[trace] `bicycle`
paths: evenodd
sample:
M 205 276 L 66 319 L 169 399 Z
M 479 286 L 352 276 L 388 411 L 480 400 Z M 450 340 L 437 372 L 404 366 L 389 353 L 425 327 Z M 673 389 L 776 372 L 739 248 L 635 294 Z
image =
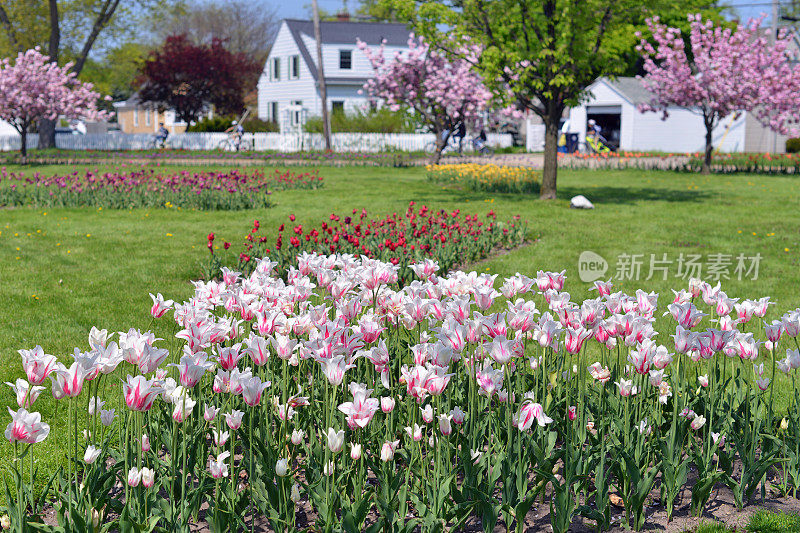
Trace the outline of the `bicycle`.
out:
M 238 147 L 235 135 L 229 135 L 227 138 L 222 140 L 217 146 L 217 150 L 230 152 L 251 151 L 254 149 L 252 138 L 250 139 L 243 137 L 238 141 Z
M 472 143 L 475 150 L 480 156 L 490 156 L 494 155 L 494 150 L 484 141 L 478 141 L 478 139 L 473 139 Z
M 162 137 L 155 135 L 152 139 L 148 146 L 148 149 L 162 150 L 168 148 L 167 142 L 167 138 Z
M 443 155 L 448 152 L 454 152 L 461 156 L 461 151 L 459 148 L 459 144 L 454 141 L 454 137 L 451 136 L 442 150 L 441 153 Z M 437 149 L 437 145 L 436 141 L 431 141 L 424 146 L 424 151 L 429 154 L 434 153 Z

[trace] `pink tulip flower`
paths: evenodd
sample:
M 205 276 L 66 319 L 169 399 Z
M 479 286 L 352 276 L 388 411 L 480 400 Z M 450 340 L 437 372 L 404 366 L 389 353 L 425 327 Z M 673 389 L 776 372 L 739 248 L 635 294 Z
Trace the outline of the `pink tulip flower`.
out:
M 135 377 L 128 375 L 123 387 L 124 398 L 129 409 L 136 411 L 148 411 L 152 406 L 155 399 L 164 391 L 163 387 L 157 385 L 155 379 L 148 380 L 143 376 L 139 375 Z
M 28 444 L 32 444 L 41 442 L 46 439 L 50 431 L 50 425 L 41 422 L 41 415 L 37 412 L 29 413 L 26 409 L 21 408 L 15 412 L 9 408 L 8 411 L 12 418 L 5 431 L 5 437 L 12 443 L 19 441 Z
M 174 304 L 173 300 L 164 300 L 163 296 L 159 292 L 155 297 L 151 292 L 150 296 L 153 301 L 153 304 L 151 308 L 150 313 L 154 318 L 161 318 L 165 313 L 171 309 Z
M 41 385 L 56 368 L 57 358 L 52 355 L 45 354 L 41 346 L 37 346 L 31 350 L 18 350 L 22 357 L 22 364 L 28 380 L 31 385 Z

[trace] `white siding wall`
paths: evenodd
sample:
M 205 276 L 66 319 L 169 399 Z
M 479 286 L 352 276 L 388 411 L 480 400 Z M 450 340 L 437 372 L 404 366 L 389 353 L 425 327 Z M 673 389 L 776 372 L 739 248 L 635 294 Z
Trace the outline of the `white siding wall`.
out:
M 332 107 L 334 101 L 340 101 L 344 102 L 344 108 L 346 113 L 352 113 L 358 110 L 361 110 L 368 106 L 368 101 L 365 95 L 357 93 L 362 87 L 359 85 L 336 85 L 332 84 L 327 86 L 328 106 Z
M 668 152 L 703 152 L 705 145 L 705 128 L 701 116 L 689 110 L 680 108 L 671 108 L 667 119 L 662 122 L 660 113 L 636 113 L 634 132 L 635 130 L 634 142 L 630 149 L 635 150 L 656 150 Z M 712 139 L 716 148 L 725 152 L 739 152 L 744 151 L 745 120 L 743 116 L 735 121 L 730 117 L 723 119 L 722 123 L 715 128 Z
M 18 135 L 17 131 L 11 124 L 4 120 L 0 120 L 0 136 Z
M 746 137 L 745 150 L 748 152 L 768 152 L 785 153 L 786 147 L 787 136 L 779 134 L 775 134 L 772 130 L 761 125 L 757 119 L 752 115 L 748 113 L 745 120 L 745 139 Z
M 268 116 L 270 103 L 277 101 L 279 105 L 279 115 L 283 113 L 284 109 L 294 101 L 301 100 L 306 107 L 313 105 L 318 99 L 314 81 L 311 73 L 300 55 L 300 74 L 298 79 L 290 79 L 290 56 L 301 54 L 285 22 L 281 26 L 258 83 L 258 117 L 265 120 Z M 270 81 L 269 73 L 270 63 L 273 58 L 278 58 L 280 65 L 280 80 Z
M 326 77 L 354 77 L 359 78 L 372 77 L 373 71 L 371 64 L 363 53 L 356 46 L 357 35 L 354 35 L 352 44 L 338 43 L 323 43 L 322 47 L 323 63 Z M 315 39 L 313 35 L 301 34 L 304 43 L 311 54 L 313 62 L 317 63 Z M 348 70 L 339 68 L 340 50 L 351 50 L 352 68 Z M 393 58 L 396 52 L 401 52 L 408 49 L 406 47 L 386 46 L 384 54 L 387 59 Z M 368 44 L 376 51 L 378 46 L 373 43 Z

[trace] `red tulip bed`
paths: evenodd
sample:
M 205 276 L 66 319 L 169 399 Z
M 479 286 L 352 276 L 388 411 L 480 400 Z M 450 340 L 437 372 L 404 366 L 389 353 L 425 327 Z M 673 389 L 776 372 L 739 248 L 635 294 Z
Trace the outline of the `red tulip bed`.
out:
M 183 171 L 171 174 L 163 174 L 151 169 L 122 172 L 106 172 L 88 171 L 82 174 L 77 171 L 66 175 L 44 176 L 38 173 L 27 175 L 23 172 L 9 172 L 4 169 L 0 175 L 0 206 L 63 207 L 87 206 L 108 208 L 169 207 L 205 210 L 231 210 L 269 207 L 271 192 L 292 189 L 317 189 L 323 185 L 323 178 L 315 172 L 299 173 L 275 170 L 274 173 L 260 171 L 198 172 Z
M 302 226 L 292 214 L 271 236 L 263 235 L 260 222 L 256 220 L 245 237 L 237 258 L 221 256 L 214 251 L 215 234 L 209 234 L 207 244 L 211 256 L 206 278 L 219 277 L 222 265 L 235 268 L 247 274 L 251 273 L 256 266 L 255 258 L 266 256 L 277 262 L 276 271 L 285 277 L 298 252 L 334 253 L 360 255 L 398 265 L 399 283 L 406 283 L 412 278 L 411 263 L 427 258 L 435 260 L 443 270 L 483 259 L 498 248 L 513 248 L 524 243 L 527 226 L 517 215 L 506 221 L 499 221 L 493 210 L 482 216 L 475 214 L 462 214 L 459 209 L 449 212 L 442 210 L 436 211 L 411 202 L 404 213 L 394 213 L 380 218 L 370 219 L 366 209 L 342 216 L 332 213 L 328 219 L 313 227 Z M 225 242 L 224 249 L 229 249 L 230 243 Z M 224 265 L 229 258 L 231 264 Z
M 90 523 L 105 530 L 185 532 L 200 521 L 212 531 L 295 531 L 309 525 L 312 531 L 459 531 L 468 520 L 491 532 L 499 523 L 521 532 L 532 506 L 548 506 L 552 530 L 562 533 L 577 519 L 607 531 L 612 525 L 643 529 L 653 511 L 649 495 L 660 491 L 657 507 L 671 516 L 677 503 L 690 493 L 692 513 L 701 514 L 714 490 L 727 485 L 738 508 L 748 505 L 765 485 L 785 498 L 796 498 L 800 480 L 800 409 L 796 384 L 800 311 L 774 312 L 768 299 L 732 299 L 720 288 L 694 279 L 665 298 L 640 290 L 630 294 L 615 291 L 610 282 L 596 282 L 597 297 L 575 302 L 565 290 L 565 272 L 519 274 L 500 280 L 488 273 L 444 271 L 430 258 L 410 265 L 414 281 L 399 287 L 399 266 L 363 256 L 300 254 L 285 280 L 276 274 L 277 261 L 260 257 L 249 274 L 224 269 L 221 281 L 195 282 L 194 296 L 181 304 L 154 295 L 151 315 L 176 333 L 163 340 L 150 331 L 88 331 L 88 343 L 57 359 L 38 346 L 21 349 L 20 377 L 13 386 L 17 397 L 5 434 L 14 457 L 5 523 L 15 531 L 90 531 Z M 32 481 L 32 455 L 51 431 L 68 433 L 65 467 L 52 475 L 52 484 Z M 53 394 L 68 419 L 51 427 L 36 411 L 37 397 Z M 43 504 L 49 499 L 54 505 L 58 526 L 42 525 Z M 775 387 L 791 394 L 779 410 Z M 625 509 L 621 518 L 611 503 L 614 495 Z

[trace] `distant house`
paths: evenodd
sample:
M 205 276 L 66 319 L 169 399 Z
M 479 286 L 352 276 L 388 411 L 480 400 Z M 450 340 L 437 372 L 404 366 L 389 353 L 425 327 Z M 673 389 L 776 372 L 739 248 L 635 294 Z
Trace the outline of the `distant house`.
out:
M 0 136 L 18 136 L 19 134 L 15 128 L 8 122 L 0 119 Z
M 187 124 L 177 119 L 174 110 L 159 112 L 153 104 L 138 102 L 136 93 L 127 100 L 113 103 L 117 116 L 120 131 L 131 134 L 136 133 L 155 133 L 159 127 L 159 123 L 163 122 L 165 126 L 172 134 L 186 132 Z M 212 117 L 214 112 L 208 111 L 208 117 Z
M 588 98 L 580 105 L 569 110 L 569 131 L 579 134 L 581 142 L 585 139 L 588 120 L 594 119 L 601 128 L 603 136 L 619 146 L 621 150 L 641 151 L 688 152 L 703 151 L 705 144 L 705 128 L 699 110 L 676 107 L 669 108 L 667 120 L 661 120 L 662 114 L 653 112 L 641 113 L 636 106 L 650 101 L 651 95 L 636 78 L 626 77 L 611 79 L 603 77 L 588 87 Z M 742 113 L 736 120 L 731 116 L 723 119 L 713 132 L 713 143 L 716 149 L 727 152 L 784 152 L 787 138 L 762 126 L 751 113 Z
M 284 19 L 281 23 L 276 39 L 271 49 L 258 84 L 258 115 L 260 119 L 278 122 L 283 130 L 301 122 L 304 116 L 320 116 L 322 110 L 320 92 L 318 87 L 319 77 L 313 22 L 304 20 Z M 352 111 L 367 104 L 367 95 L 358 93 L 364 83 L 373 76 L 373 70 L 365 55 L 356 48 L 356 40 L 360 39 L 372 47 L 380 46 L 381 42 L 386 41 L 386 56 L 391 57 L 398 51 L 406 50 L 410 31 L 405 24 L 352 22 L 348 20 L 320 22 L 322 52 L 329 111 Z

